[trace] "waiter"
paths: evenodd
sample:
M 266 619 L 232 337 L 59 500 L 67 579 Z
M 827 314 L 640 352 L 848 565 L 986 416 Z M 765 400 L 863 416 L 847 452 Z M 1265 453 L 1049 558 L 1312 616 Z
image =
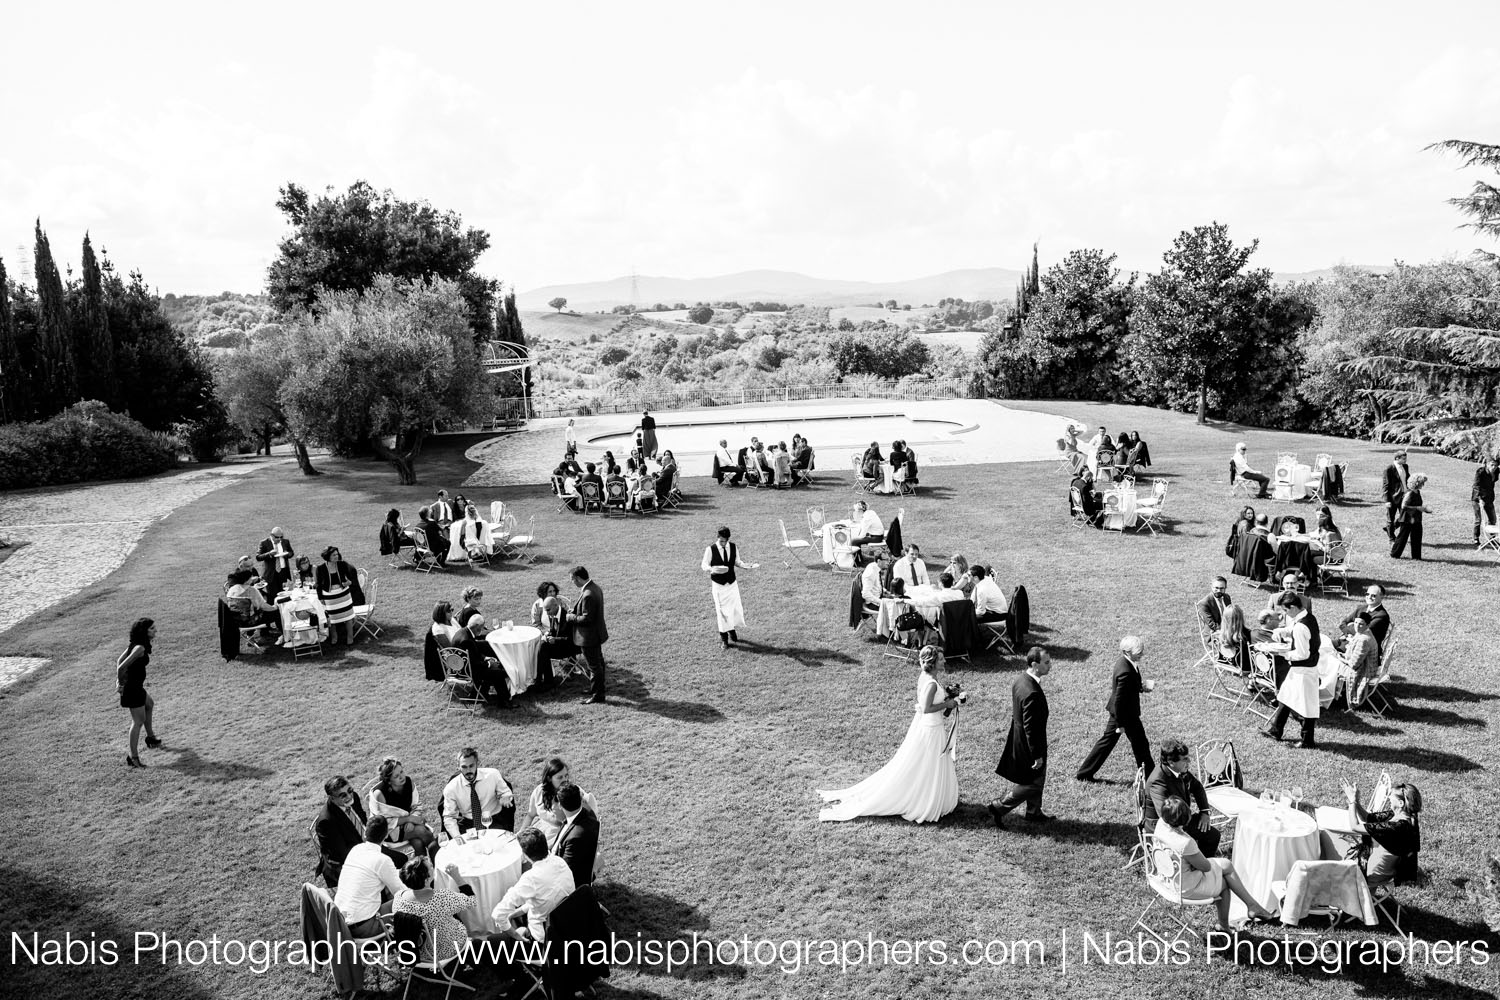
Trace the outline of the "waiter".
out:
M 1320 715 L 1318 661 L 1321 639 L 1317 620 L 1304 609 L 1302 598 L 1294 593 L 1286 592 L 1276 602 L 1291 623 L 1272 633 L 1277 641 L 1290 643 L 1287 655 L 1275 657 L 1275 678 L 1280 704 L 1267 729 L 1261 731 L 1261 735 L 1280 742 L 1289 715 L 1296 713 L 1301 721 L 1301 740 L 1293 745 L 1300 749 L 1315 749 L 1315 731 L 1317 719 Z
M 736 545 L 730 541 L 731 531 L 727 526 L 721 526 L 717 533 L 717 541 L 706 548 L 700 567 L 710 575 L 712 596 L 714 604 L 718 630 L 725 651 L 738 642 L 737 629 L 745 624 L 742 602 L 735 574 L 736 567 L 748 569 L 758 568 L 758 564 L 746 564 L 740 561 Z

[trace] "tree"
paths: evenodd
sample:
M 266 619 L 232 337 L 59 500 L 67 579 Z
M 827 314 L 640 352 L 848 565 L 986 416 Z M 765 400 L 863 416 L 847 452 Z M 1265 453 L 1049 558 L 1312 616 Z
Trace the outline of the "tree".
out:
M 268 290 L 274 305 L 281 311 L 314 308 L 319 289 L 360 291 L 370 287 L 382 273 L 404 280 L 442 279 L 456 283 L 467 305 L 469 324 L 476 339 L 486 339 L 491 333 L 497 283 L 476 273 L 477 259 L 491 244 L 487 232 L 465 227 L 457 212 L 437 210 L 425 201 L 402 201 L 389 190 L 378 192 L 365 181 L 357 181 L 343 194 L 326 194 L 314 200 L 294 182 L 282 187 L 277 204 L 294 230 L 280 242 L 278 257 L 268 269 Z
M 568 300 L 564 297 L 559 296 L 549 300 L 548 305 L 556 310 L 560 313 L 562 309 L 566 306 Z
M 30 379 L 21 353 L 20 334 L 12 307 L 10 286 L 3 260 L 0 260 L 0 424 L 30 419 L 32 411 L 28 389 Z
M 216 374 L 219 392 L 226 405 L 230 419 L 269 456 L 275 434 L 289 432 L 287 415 L 279 394 L 289 366 L 289 342 L 286 328 L 277 324 L 260 328 L 248 347 L 228 352 L 218 364 Z M 289 434 L 301 469 L 306 476 L 319 474 L 311 463 L 305 440 Z
M 713 307 L 705 304 L 698 304 L 688 311 L 688 318 L 690 322 L 699 325 L 707 325 L 712 321 L 714 313 Z
M 827 355 L 841 377 L 852 375 L 867 375 L 893 380 L 923 372 L 929 364 L 930 354 L 928 347 L 902 327 L 887 327 L 854 334 L 842 333 L 835 335 L 829 344 Z
M 1476 181 L 1469 195 L 1448 199 L 1461 213 L 1476 220 L 1465 225 L 1481 234 L 1500 239 L 1500 185 L 1494 182 Z M 1465 140 L 1447 140 L 1431 145 L 1428 149 L 1456 153 L 1467 167 L 1478 166 L 1500 171 L 1500 145 L 1479 143 Z M 1494 262 L 1500 259 L 1494 253 L 1480 249 L 1478 253 Z
M 1269 270 L 1244 271 L 1259 242 L 1237 248 L 1229 238 L 1227 226 L 1216 223 L 1180 233 L 1165 256 L 1162 271 L 1147 278 L 1131 319 L 1132 330 L 1126 346 L 1130 365 L 1140 383 L 1157 387 L 1164 403 L 1178 407 L 1195 398 L 1198 422 L 1206 424 L 1211 391 L 1216 394 L 1237 380 L 1243 361 L 1255 351 L 1256 324 L 1271 303 L 1271 276 Z
M 439 422 L 464 422 L 481 416 L 489 396 L 468 323 L 467 301 L 458 283 L 440 279 L 429 282 L 401 280 L 382 274 L 365 290 L 321 292 L 313 308 L 300 315 L 292 328 L 290 373 L 279 392 L 291 427 L 326 443 L 362 432 L 373 450 L 396 468 L 402 485 L 416 484 L 416 460 L 428 433 Z
M 34 373 L 39 381 L 40 416 L 55 413 L 78 399 L 67 305 L 61 278 L 51 253 L 48 239 L 38 219 L 35 228 L 35 273 L 37 285 L 38 323 L 37 365 Z
M 169 431 L 174 425 L 199 420 L 214 397 L 215 386 L 212 368 L 202 350 L 183 336 L 164 315 L 158 297 L 148 289 L 140 272 L 131 272 L 128 283 L 120 278 L 107 260 L 100 264 L 109 328 L 115 344 L 115 360 L 120 404 L 128 414 L 152 430 Z
M 114 342 L 110 332 L 101 271 L 87 231 L 83 242 L 81 263 L 82 283 L 75 296 L 73 348 L 78 370 L 79 388 L 82 398 L 97 399 L 113 407 L 118 406 L 120 397 L 115 373 Z

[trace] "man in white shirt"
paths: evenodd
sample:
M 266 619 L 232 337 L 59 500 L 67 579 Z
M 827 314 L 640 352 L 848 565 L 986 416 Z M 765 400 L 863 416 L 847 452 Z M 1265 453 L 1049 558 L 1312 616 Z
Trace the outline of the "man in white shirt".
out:
M 721 484 L 737 485 L 743 476 L 743 471 L 738 465 L 737 459 L 730 451 L 727 444 L 727 439 L 720 439 L 715 455 L 715 479 Z
M 866 566 L 861 577 L 861 587 L 864 604 L 871 610 L 877 610 L 883 593 L 883 581 L 885 568 L 889 560 L 887 555 L 883 553 Z
M 348 923 L 351 934 L 357 937 L 373 937 L 383 929 L 377 915 L 382 911 L 381 889 L 389 891 L 393 897 L 404 888 L 394 864 L 381 848 L 389 833 L 388 819 L 378 816 L 369 820 L 365 827 L 364 842 L 350 849 L 340 872 L 334 903 Z
M 951 573 L 944 571 L 939 575 L 939 588 L 936 595 L 937 602 L 945 602 L 967 599 L 965 594 L 955 586 L 955 581 Z
M 851 544 L 857 547 L 865 544 L 880 543 L 885 540 L 885 530 L 880 519 L 867 505 L 864 501 L 858 501 L 855 508 L 856 512 L 855 522 L 851 527 Z
M 911 588 L 918 585 L 927 585 L 929 581 L 928 572 L 920 552 L 919 546 L 914 543 L 907 545 L 903 556 L 894 563 L 891 576 L 905 581 L 908 594 L 912 593 Z
M 453 505 L 449 502 L 447 490 L 439 490 L 436 502 L 429 507 L 429 513 L 431 518 L 439 523 L 445 531 L 455 519 Z
M 1273 637 L 1276 641 L 1289 643 L 1290 648 L 1284 655 L 1275 657 L 1275 676 L 1279 705 L 1267 728 L 1259 731 L 1261 735 L 1280 742 L 1287 720 L 1295 713 L 1301 721 L 1301 739 L 1293 745 L 1300 749 L 1312 749 L 1316 746 L 1315 735 L 1316 725 L 1320 712 L 1317 669 L 1321 638 L 1318 622 L 1305 608 L 1303 599 L 1295 593 L 1283 593 L 1276 602 L 1290 624 L 1274 631 Z
M 985 567 L 977 564 L 970 568 L 970 574 L 976 581 L 972 596 L 975 608 L 976 622 L 991 622 L 1003 619 L 1008 612 L 1008 601 L 998 585 Z
M 1267 490 L 1269 479 L 1266 475 L 1250 467 L 1247 458 L 1247 445 L 1243 442 L 1239 442 L 1236 446 L 1232 461 L 1238 477 L 1257 483 L 1259 490 L 1257 499 L 1265 499 L 1269 497 Z
M 531 866 L 507 892 L 491 913 L 495 925 L 503 928 L 499 936 L 513 940 L 545 941 L 549 915 L 576 889 L 573 875 L 568 865 L 562 858 L 549 854 L 545 837 L 541 831 L 533 827 L 522 831 L 516 838 L 524 853 L 532 862 Z M 524 923 L 512 922 L 512 915 L 523 915 Z
M 502 812 L 508 812 L 513 822 L 514 798 L 499 769 L 480 767 L 478 751 L 472 747 L 466 747 L 459 754 L 460 773 L 450 780 L 443 790 L 443 806 L 444 828 L 450 838 L 455 838 L 476 827 L 509 829 L 510 825 L 501 818 Z

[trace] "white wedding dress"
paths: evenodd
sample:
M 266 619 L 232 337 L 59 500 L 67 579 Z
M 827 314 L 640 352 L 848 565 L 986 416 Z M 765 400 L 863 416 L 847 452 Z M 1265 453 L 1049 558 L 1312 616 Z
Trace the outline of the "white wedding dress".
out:
M 941 712 L 922 712 L 926 690 L 936 688 L 934 700 L 942 700 L 943 694 L 936 679 L 924 672 L 918 682 L 915 714 L 905 737 L 892 759 L 875 773 L 852 787 L 840 790 L 819 790 L 823 800 L 832 804 L 821 810 L 819 816 L 820 821 L 844 821 L 863 816 L 899 815 L 911 822 L 933 822 L 955 809 L 959 798 L 954 751 L 953 729 L 956 725 L 956 714 L 947 717 Z

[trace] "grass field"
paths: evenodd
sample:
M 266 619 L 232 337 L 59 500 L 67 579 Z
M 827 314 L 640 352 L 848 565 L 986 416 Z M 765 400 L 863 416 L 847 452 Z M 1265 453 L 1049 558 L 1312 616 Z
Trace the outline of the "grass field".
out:
M 604 339 L 621 318 L 617 315 L 602 313 L 572 313 L 549 311 L 521 311 L 521 317 L 527 338 L 542 338 L 565 341 L 571 343 L 585 343 L 592 334 Z
M 150 530 L 125 568 L 6 635 L 8 654 L 51 656 L 55 662 L 0 697 L 0 775 L 17 832 L 4 869 L 3 931 L 122 941 L 122 962 L 56 969 L 0 965 L 7 997 L 292 998 L 326 996 L 329 988 L 300 969 L 181 968 L 130 962 L 130 935 L 148 930 L 183 938 L 297 938 L 299 886 L 313 870 L 307 828 L 332 772 L 368 781 L 382 755 L 398 755 L 431 804 L 458 748 L 471 743 L 526 792 L 547 756 L 559 753 L 602 806 L 601 894 L 620 938 L 944 940 L 1042 941 L 1048 958 L 1029 967 L 899 964 L 786 972 L 733 956 L 669 973 L 659 967 L 618 970 L 600 994 L 621 997 L 1257 997 L 1310 994 L 1323 998 L 1495 996 L 1497 965 L 1418 963 L 1331 973 L 1287 965 L 1277 929 L 1256 963 L 1084 963 L 1081 935 L 1125 937 L 1149 895 L 1138 874 L 1119 871 L 1132 835 L 1126 798 L 1128 751 L 1122 744 L 1094 787 L 1067 780 L 1099 730 L 1110 665 L 1121 634 L 1140 633 L 1148 642 L 1145 723 L 1151 739 L 1232 737 L 1253 787 L 1296 779 L 1314 799 L 1335 803 L 1341 775 L 1370 784 L 1382 769 L 1423 787 L 1427 886 L 1400 889 L 1415 942 L 1469 942 L 1484 936 L 1455 879 L 1479 875 L 1481 852 L 1496 850 L 1495 558 L 1469 546 L 1468 467 L 1446 459 L 1414 454 L 1413 469 L 1430 473 L 1427 562 L 1391 562 L 1378 548 L 1378 480 L 1390 447 L 1223 427 L 1198 428 L 1180 414 L 1074 403 L 1033 407 L 1143 432 L 1170 491 L 1171 530 L 1159 537 L 1072 530 L 1065 521 L 1065 485 L 1051 463 L 925 469 L 922 496 L 907 500 L 907 532 L 938 568 L 952 551 L 996 564 L 1002 584 L 1028 586 L 1037 640 L 1052 650 L 1050 827 L 997 832 L 983 807 L 1006 787 L 993 775 L 1019 661 L 989 657 L 953 670 L 973 696 L 960 729 L 960 808 L 933 827 L 885 819 L 819 825 L 816 788 L 848 785 L 888 760 L 909 723 L 916 671 L 846 629 L 848 579 L 782 564 L 777 518 L 802 536 L 809 504 L 840 510 L 851 501 L 846 472 L 827 471 L 812 492 L 729 491 L 689 478 L 684 508 L 642 521 L 558 514 L 542 487 L 485 492 L 537 517 L 543 565 L 421 575 L 384 568 L 375 535 L 387 507 L 404 512 L 472 471 L 459 450 L 422 456 L 419 489 L 399 488 L 387 466 L 326 460 L 330 474 L 309 481 L 289 467 L 268 469 L 179 511 Z M 1320 725 L 1321 750 L 1307 755 L 1254 738 L 1250 718 L 1205 696 L 1190 608 L 1227 564 L 1221 545 L 1237 501 L 1225 497 L 1223 465 L 1237 439 L 1267 468 L 1278 450 L 1329 451 L 1351 463 L 1350 498 L 1338 520 L 1359 534 L 1355 577 L 1383 581 L 1403 644 L 1394 718 L 1331 716 Z M 490 612 L 523 619 L 540 580 L 563 583 L 575 563 L 587 564 L 606 592 L 611 705 L 580 707 L 581 688 L 522 698 L 516 711 L 472 717 L 447 712 L 421 671 L 421 639 L 432 604 L 479 580 Z M 276 523 L 302 553 L 333 543 L 379 579 L 383 639 L 317 660 L 218 657 L 212 610 L 226 570 Z M 131 620 L 147 614 L 159 623 L 149 682 L 167 750 L 145 751 L 146 771 L 123 768 L 127 714 L 116 705 L 112 668 Z M 721 654 L 699 556 L 721 522 L 762 569 L 744 574 L 748 648 Z M 1331 934 L 1339 942 L 1397 941 L 1385 928 Z M 1319 619 L 1336 621 L 1354 601 L 1318 596 Z M 1233 583 L 1235 601 L 1260 606 L 1267 596 Z M 898 504 L 879 498 L 873 506 L 888 521 Z

